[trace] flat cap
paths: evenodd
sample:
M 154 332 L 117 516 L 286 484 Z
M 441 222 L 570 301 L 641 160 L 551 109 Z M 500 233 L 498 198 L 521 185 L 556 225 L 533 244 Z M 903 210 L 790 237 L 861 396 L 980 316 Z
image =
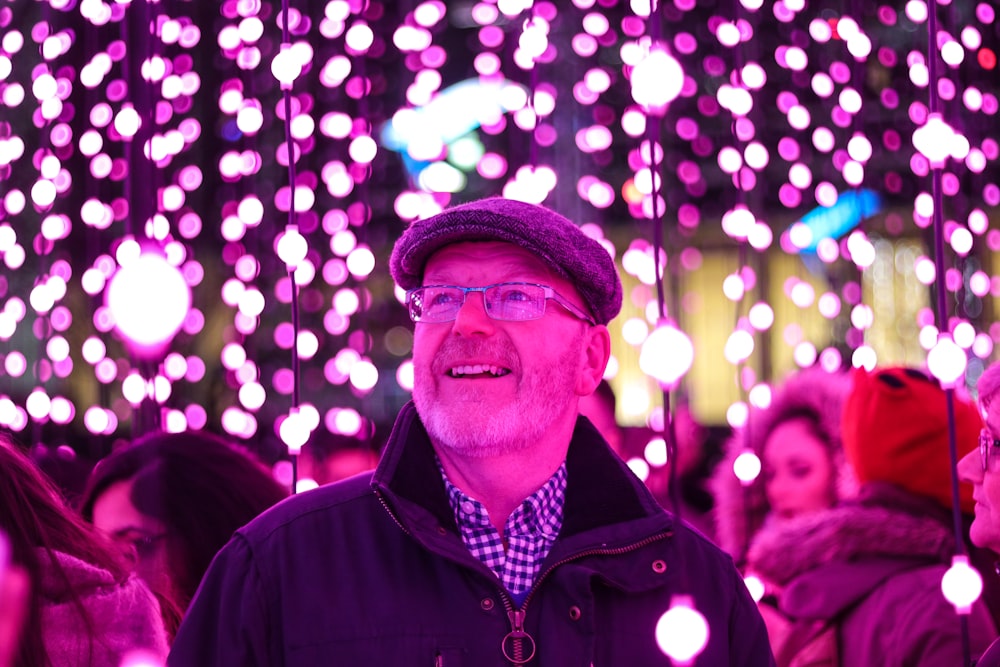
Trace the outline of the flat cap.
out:
M 589 237 L 572 221 L 542 206 L 501 198 L 488 198 L 450 208 L 434 216 L 414 222 L 397 240 L 390 259 L 390 272 L 397 284 L 404 289 L 412 289 L 421 285 L 426 262 L 433 253 L 447 245 L 463 242 L 482 241 L 501 241 L 519 246 L 538 256 L 558 274 L 573 282 L 597 323 L 606 324 L 619 313 L 622 302 L 622 285 L 613 260 L 607 250 L 597 241 Z

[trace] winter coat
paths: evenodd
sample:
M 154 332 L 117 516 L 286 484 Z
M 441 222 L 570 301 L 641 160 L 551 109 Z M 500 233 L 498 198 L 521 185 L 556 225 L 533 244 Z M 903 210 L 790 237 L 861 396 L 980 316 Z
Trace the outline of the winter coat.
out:
M 766 528 L 755 538 L 748 555 L 748 570 L 777 589 L 778 607 L 788 619 L 810 621 L 839 618 L 839 651 L 842 665 L 856 667 L 939 667 L 963 664 L 960 622 L 954 608 L 941 593 L 941 581 L 955 551 L 948 513 L 931 500 L 918 497 L 890 484 L 870 483 L 863 486 L 857 501 Z M 997 632 L 984 604 L 979 601 L 968 618 L 973 657 L 983 652 Z M 780 655 L 787 637 L 771 636 L 775 655 Z
M 61 552 L 54 552 L 66 580 L 52 566 L 46 551 L 39 555 L 43 569 L 40 583 L 42 636 L 44 646 L 53 667 L 119 667 L 125 654 L 140 649 L 159 660 L 165 659 L 168 649 L 166 637 L 155 598 L 140 580 L 133 576 L 122 582 L 115 580 L 111 573 Z M 69 586 L 78 596 L 89 617 L 86 621 L 81 617 L 79 608 L 67 588 L 67 578 Z
M 402 409 L 376 471 L 304 493 L 280 503 L 237 532 L 211 565 L 176 637 L 168 664 L 174 667 L 229 666 L 466 666 L 485 667 L 510 665 L 503 652 L 532 666 L 661 666 L 668 663 L 653 637 L 657 622 L 679 596 L 689 596 L 712 630 L 695 666 L 773 665 L 764 624 L 731 560 L 707 540 L 673 521 L 585 418 L 579 419 L 569 448 L 563 526 L 528 596 L 518 609 L 493 572 L 469 552 L 460 537 L 428 436 L 411 403 Z
M 834 468 L 839 473 L 832 492 L 839 499 L 849 498 L 857 491 L 854 476 L 845 460 L 841 444 L 841 407 L 851 388 L 850 377 L 844 373 L 831 373 L 818 368 L 801 371 L 789 377 L 774 393 L 768 408 L 752 410 L 746 425 L 735 431 L 726 443 L 724 459 L 716 466 L 711 485 L 715 500 L 715 538 L 720 547 L 742 566 L 750 540 L 767 522 L 770 510 L 765 492 L 763 475 L 759 475 L 750 485 L 744 486 L 732 470 L 737 457 L 745 451 L 751 451 L 762 460 L 764 446 L 772 431 L 789 418 L 806 414 L 815 416 L 819 431 L 826 435 Z

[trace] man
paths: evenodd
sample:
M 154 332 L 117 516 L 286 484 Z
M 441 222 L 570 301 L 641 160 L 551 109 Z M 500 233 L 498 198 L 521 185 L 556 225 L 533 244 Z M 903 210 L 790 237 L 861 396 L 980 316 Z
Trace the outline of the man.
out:
M 966 454 L 958 463 L 957 470 L 962 481 L 972 484 L 975 516 L 970 527 L 970 540 L 976 545 L 1000 555 L 1000 461 L 1000 400 L 1000 363 L 994 363 L 983 374 L 977 383 L 979 407 L 985 423 L 979 437 L 979 447 Z M 992 644 L 977 663 L 977 667 L 1000 667 L 1000 639 Z M 987 591 L 991 582 L 987 581 Z
M 462 205 L 413 224 L 396 243 L 389 265 L 394 278 L 407 292 L 407 306 L 415 326 L 413 403 L 402 408 L 376 471 L 292 498 L 240 530 L 216 558 L 176 638 L 169 665 L 379 665 L 545 665 L 666 665 L 653 634 L 660 618 L 677 598 L 691 600 L 711 629 L 695 665 L 773 665 L 763 623 L 731 561 L 705 539 L 674 523 L 585 418 L 578 418 L 578 401 L 598 386 L 611 351 L 607 324 L 620 310 L 622 288 L 610 254 L 567 219 L 541 207 L 497 198 Z

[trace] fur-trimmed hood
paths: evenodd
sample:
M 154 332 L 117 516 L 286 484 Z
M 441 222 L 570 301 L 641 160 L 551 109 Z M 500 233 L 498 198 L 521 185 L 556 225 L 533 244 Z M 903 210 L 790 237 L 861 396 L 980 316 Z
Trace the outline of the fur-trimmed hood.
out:
M 913 665 L 960 665 L 964 640 L 975 655 L 983 652 L 996 635 L 996 628 L 984 600 L 976 601 L 967 617 L 967 634 L 963 637 L 952 606 L 941 593 L 941 581 L 956 550 L 949 513 L 932 500 L 887 483 L 870 482 L 863 485 L 856 499 L 820 512 L 770 525 L 757 534 L 748 552 L 747 571 L 759 576 L 776 599 L 780 614 L 772 613 L 771 636 L 776 655 L 787 657 L 789 632 L 797 632 L 789 623 L 837 620 L 839 664 L 892 666 Z
M 838 477 L 835 490 L 838 499 L 850 498 L 856 491 L 854 477 L 845 461 L 841 441 L 841 414 L 843 404 L 851 389 L 850 375 L 841 372 L 831 373 L 818 367 L 793 374 L 776 390 L 768 408 L 752 410 L 746 425 L 734 432 L 725 445 L 725 457 L 715 469 L 711 485 L 715 500 L 715 525 L 718 544 L 734 558 L 739 566 L 744 560 L 749 539 L 764 526 L 770 510 L 764 490 L 763 476 L 759 476 L 745 488 L 733 472 L 733 463 L 740 454 L 749 450 L 762 459 L 764 445 L 772 431 L 791 416 L 806 414 L 814 415 L 819 428 L 826 438 Z
M 755 536 L 748 552 L 747 569 L 769 582 L 782 587 L 803 573 L 824 565 L 868 559 L 901 559 L 948 563 L 955 550 L 954 536 L 948 522 L 949 515 L 931 502 L 888 484 L 873 483 L 865 486 L 857 500 L 817 513 L 768 525 Z
M 56 568 L 51 566 L 47 552 L 40 552 L 43 567 L 39 592 L 42 598 L 41 620 L 44 646 L 51 664 L 63 667 L 118 667 L 125 655 L 136 650 L 146 651 L 161 660 L 165 658 L 168 649 L 166 636 L 155 598 L 140 580 L 133 575 L 123 581 L 116 581 L 111 573 L 64 553 L 53 551 L 53 557 L 66 577 L 60 576 Z M 78 596 L 89 617 L 85 622 L 69 588 Z

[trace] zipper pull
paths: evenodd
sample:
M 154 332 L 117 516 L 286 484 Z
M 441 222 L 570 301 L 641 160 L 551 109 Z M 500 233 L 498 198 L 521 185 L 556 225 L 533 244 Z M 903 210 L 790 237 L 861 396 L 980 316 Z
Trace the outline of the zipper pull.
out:
M 524 620 L 525 612 L 521 610 L 510 610 L 508 616 L 512 629 L 504 638 L 501 646 L 504 657 L 514 665 L 522 665 L 532 660 L 536 651 L 535 641 L 529 634 L 524 631 Z M 524 655 L 527 648 L 527 656 Z

